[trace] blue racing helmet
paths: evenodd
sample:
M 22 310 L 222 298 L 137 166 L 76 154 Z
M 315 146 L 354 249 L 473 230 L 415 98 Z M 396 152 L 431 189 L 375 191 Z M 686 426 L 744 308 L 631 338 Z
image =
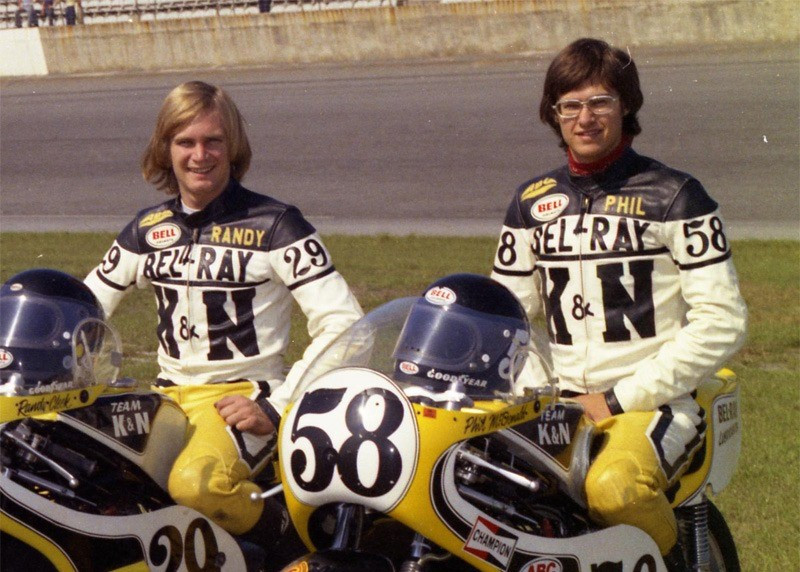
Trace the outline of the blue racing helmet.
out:
M 511 394 L 514 382 L 526 358 L 530 329 L 526 313 L 518 300 L 512 292 L 495 280 L 475 274 L 453 274 L 439 279 L 429 285 L 409 313 L 393 354 L 395 360 L 395 377 L 397 381 L 419 385 L 432 392 L 439 392 L 455 388 L 474 399 L 491 399 Z
M 104 320 L 104 313 L 91 290 L 81 281 L 60 271 L 48 269 L 32 269 L 15 275 L 0 287 L 0 393 L 16 395 L 31 395 L 78 388 L 98 383 L 112 383 L 116 377 L 121 359 L 118 335 Z

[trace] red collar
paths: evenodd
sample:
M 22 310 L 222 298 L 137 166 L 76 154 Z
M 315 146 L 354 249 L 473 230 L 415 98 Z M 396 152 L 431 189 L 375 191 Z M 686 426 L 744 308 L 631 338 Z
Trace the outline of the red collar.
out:
M 579 176 L 590 176 L 602 172 L 613 163 L 619 159 L 627 148 L 631 145 L 633 137 L 628 136 L 623 136 L 620 142 L 613 151 L 603 158 L 597 161 L 589 163 L 579 163 L 574 157 L 570 149 L 567 149 L 569 168 L 572 173 Z

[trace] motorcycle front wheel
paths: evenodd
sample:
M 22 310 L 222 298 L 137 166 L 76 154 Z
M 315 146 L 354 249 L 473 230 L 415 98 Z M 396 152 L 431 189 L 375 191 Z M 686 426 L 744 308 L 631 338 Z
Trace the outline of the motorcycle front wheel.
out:
M 714 504 L 706 500 L 707 509 L 709 564 L 708 572 L 741 572 L 737 549 L 731 532 L 723 516 Z M 697 556 L 692 548 L 694 544 L 691 540 L 694 536 L 693 531 L 692 509 L 680 509 L 678 515 L 680 529 L 686 532 L 684 539 L 688 560 L 693 566 L 697 561 Z

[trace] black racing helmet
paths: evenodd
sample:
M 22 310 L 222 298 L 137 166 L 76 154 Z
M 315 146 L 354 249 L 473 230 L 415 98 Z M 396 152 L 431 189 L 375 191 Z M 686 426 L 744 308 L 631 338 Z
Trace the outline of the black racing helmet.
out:
M 493 399 L 510 395 L 513 391 L 513 384 L 524 363 L 530 336 L 530 328 L 526 313 L 515 295 L 499 282 L 485 276 L 463 273 L 445 276 L 429 285 L 409 313 L 393 354 L 396 360 L 395 377 L 397 381 L 418 384 L 431 392 L 439 392 L 456 387 L 473 399 Z
M 111 383 L 116 379 L 121 359 L 118 334 L 105 322 L 103 310 L 92 292 L 83 282 L 63 272 L 49 269 L 31 269 L 15 275 L 0 287 L 0 393 L 8 395 L 32 395 L 79 388 L 99 383 Z

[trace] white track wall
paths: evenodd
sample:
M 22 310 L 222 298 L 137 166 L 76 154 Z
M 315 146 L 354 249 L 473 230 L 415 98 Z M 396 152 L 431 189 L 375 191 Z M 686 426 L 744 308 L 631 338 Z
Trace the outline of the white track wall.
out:
M 797 42 L 800 37 L 800 2 L 794 0 L 582 0 L 501 0 L 485 2 L 420 3 L 406 6 L 279 13 L 51 27 L 0 31 L 0 76 L 58 74 L 117 73 L 345 61 L 372 61 L 556 51 L 572 40 L 584 36 L 601 37 L 619 46 L 682 46 L 735 43 Z

